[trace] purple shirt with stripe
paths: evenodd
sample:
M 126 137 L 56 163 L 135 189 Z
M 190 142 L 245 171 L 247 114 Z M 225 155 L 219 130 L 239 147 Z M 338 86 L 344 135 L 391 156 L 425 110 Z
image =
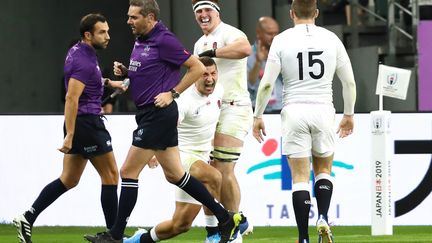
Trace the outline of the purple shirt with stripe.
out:
M 85 87 L 79 99 L 78 111 L 78 115 L 87 114 L 101 114 L 101 100 L 103 93 L 103 81 L 97 58 L 95 49 L 85 43 L 79 42 L 69 49 L 66 58 L 64 68 L 64 72 L 66 92 L 68 91 L 69 78 L 73 78 L 83 83 Z
M 130 90 L 136 106 L 138 107 L 149 104 L 154 103 L 154 97 L 160 93 L 169 91 L 179 83 L 180 79 L 180 67 L 191 55 L 183 46 L 173 33 L 172 34 L 160 20 L 151 31 L 145 36 L 140 37 L 136 39 L 130 59 L 128 75 L 130 79 Z

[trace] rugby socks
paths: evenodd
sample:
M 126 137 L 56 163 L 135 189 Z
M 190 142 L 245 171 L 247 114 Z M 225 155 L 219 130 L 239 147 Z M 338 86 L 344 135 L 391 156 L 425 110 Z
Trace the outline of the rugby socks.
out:
M 101 203 L 104 215 L 107 228 L 108 229 L 112 228 L 113 225 L 117 216 L 118 201 L 117 190 L 117 185 L 102 185 L 101 194 Z
M 157 238 L 154 228 L 154 226 L 151 230 L 145 233 L 140 236 L 140 243 L 153 243 L 158 242 L 160 241 L 158 237 Z
M 211 236 L 218 233 L 218 223 L 217 218 L 213 215 L 205 215 L 204 217 L 205 219 L 206 227 L 205 227 L 207 232 L 207 236 Z
M 154 227 L 150 229 L 149 233 L 152 241 L 148 241 L 151 243 L 155 242 L 159 242 L 160 240 L 157 235 L 155 229 L 155 227 Z
M 207 232 L 207 237 L 217 234 L 219 232 L 219 228 L 216 226 L 206 226 L 205 228 Z
M 64 184 L 63 184 L 59 178 L 52 182 L 45 186 L 45 187 L 40 193 L 38 197 L 35 201 L 30 209 L 24 213 L 24 216 L 31 225 L 33 225 L 35 221 L 39 214 L 43 211 L 50 205 L 65 192 L 68 190 Z
M 202 183 L 188 173 L 186 171 L 184 175 L 179 182 L 175 183 L 178 187 L 182 189 L 190 195 L 209 209 L 217 218 L 220 223 L 226 222 L 229 218 L 228 212 L 223 207 L 223 206 L 214 199 Z
M 122 181 L 120 198 L 118 208 L 118 213 L 117 217 L 113 226 L 109 231 L 114 239 L 119 240 L 123 238 L 123 234 L 129 217 L 136 203 L 138 194 L 138 179 L 133 179 L 123 178 Z
M 304 182 L 298 183 L 293 184 L 292 189 L 293 190 L 292 195 L 292 200 L 296 219 L 299 236 L 299 242 L 304 242 L 305 239 L 309 243 L 308 226 L 309 215 L 311 204 L 311 200 L 309 190 L 309 184 Z
M 325 173 L 321 173 L 316 176 L 315 181 L 314 189 L 315 195 L 317 202 L 319 216 L 321 214 L 328 223 L 328 219 L 327 216 L 329 208 L 332 195 L 333 187 L 333 185 L 331 181 L 331 176 Z

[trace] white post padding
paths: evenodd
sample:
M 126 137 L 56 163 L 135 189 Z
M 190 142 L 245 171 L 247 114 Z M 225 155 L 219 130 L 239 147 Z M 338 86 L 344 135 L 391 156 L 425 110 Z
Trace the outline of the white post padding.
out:
M 372 146 L 371 187 L 371 208 L 372 212 L 371 233 L 373 235 L 393 235 L 393 210 L 391 192 L 391 158 L 392 150 L 391 143 L 390 118 L 391 112 L 383 110 L 383 111 L 371 111 L 372 139 Z

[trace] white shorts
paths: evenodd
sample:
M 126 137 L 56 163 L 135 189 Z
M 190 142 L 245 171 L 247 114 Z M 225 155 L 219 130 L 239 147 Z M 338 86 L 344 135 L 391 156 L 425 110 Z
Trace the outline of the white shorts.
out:
M 289 104 L 284 107 L 281 112 L 282 126 L 282 153 L 292 158 L 298 158 L 309 157 L 312 155 L 320 157 L 327 157 L 334 153 L 335 129 L 335 110 L 332 105 L 324 104 Z
M 251 105 L 238 105 L 222 104 L 221 108 L 221 112 L 219 117 L 219 121 L 216 128 L 216 132 L 234 137 L 243 141 L 251 129 L 253 122 L 253 113 Z
M 186 152 L 184 151 L 180 151 L 180 156 L 183 168 L 186 172 L 189 172 L 191 167 L 196 161 L 200 160 L 206 162 L 210 161 L 209 160 L 209 152 L 204 152 L 190 151 Z M 196 200 L 191 196 L 183 190 L 178 187 L 176 187 L 175 192 L 175 199 L 177 202 L 181 202 L 195 204 L 201 205 L 201 203 Z

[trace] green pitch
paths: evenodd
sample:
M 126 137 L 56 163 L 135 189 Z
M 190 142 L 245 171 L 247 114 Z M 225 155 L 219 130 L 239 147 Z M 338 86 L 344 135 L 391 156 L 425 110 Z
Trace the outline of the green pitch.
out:
M 354 242 L 363 243 L 371 242 L 382 243 L 390 243 L 388 242 L 403 243 L 407 242 L 418 243 L 424 242 L 432 243 L 432 226 L 394 226 L 394 236 L 378 236 L 374 237 L 370 236 L 370 227 L 366 226 L 357 226 L 353 227 L 343 226 L 337 226 L 332 228 L 334 235 L 334 239 L 336 243 L 350 243 Z M 83 239 L 83 234 L 100 232 L 104 228 L 84 227 L 34 227 L 32 240 L 36 243 L 74 243 L 85 242 Z M 296 240 L 296 229 L 293 227 L 256 227 L 253 234 L 244 238 L 244 242 L 273 243 L 294 243 Z M 200 243 L 204 242 L 205 232 L 204 228 L 193 228 L 192 230 L 171 240 L 163 241 L 171 243 Z M 0 224 L 0 243 L 13 243 L 18 242 L 15 231 L 15 226 L 8 224 Z M 311 242 L 317 242 L 317 237 L 315 233 L 315 229 L 310 227 Z M 135 228 L 128 228 L 126 234 L 133 234 Z

